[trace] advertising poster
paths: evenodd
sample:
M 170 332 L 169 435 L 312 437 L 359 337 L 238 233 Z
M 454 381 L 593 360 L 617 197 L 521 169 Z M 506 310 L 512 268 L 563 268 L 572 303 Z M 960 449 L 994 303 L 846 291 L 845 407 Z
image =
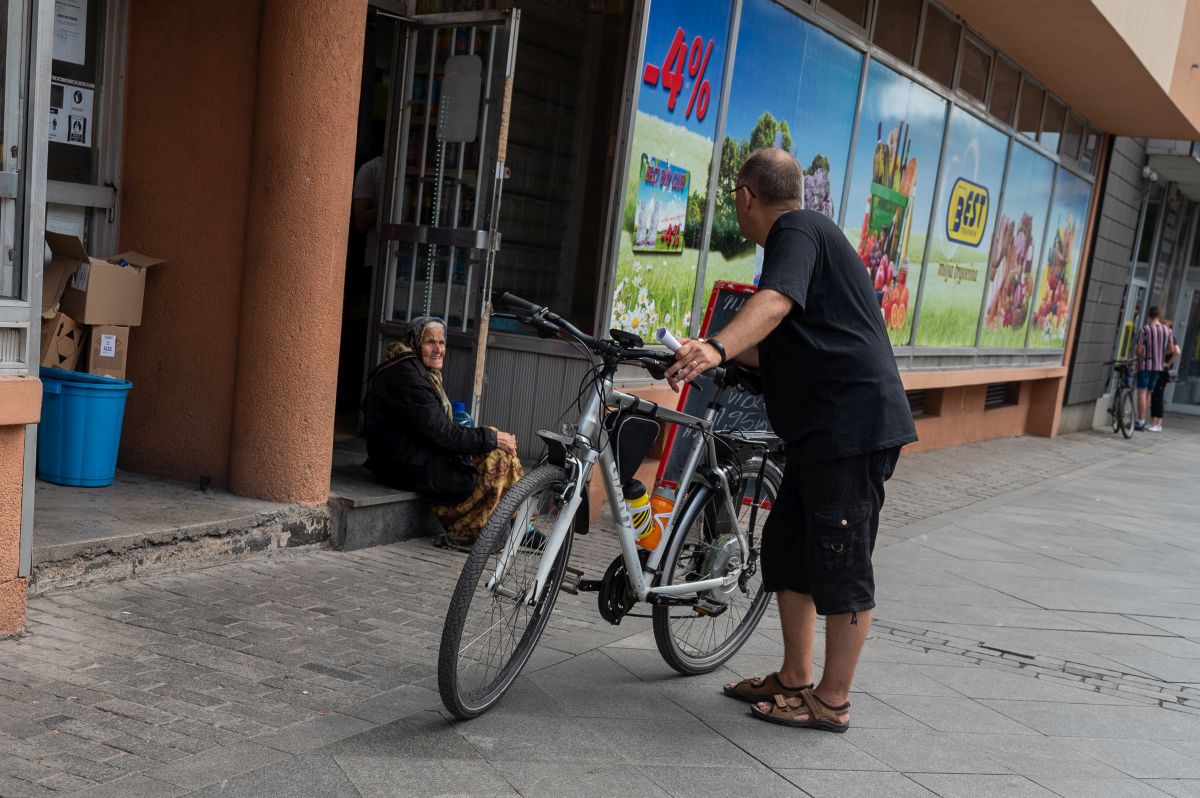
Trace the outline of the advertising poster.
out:
M 1064 348 L 1078 270 L 1092 187 L 1088 182 L 1060 168 L 1055 187 L 1043 264 L 1031 317 L 1027 347 L 1036 349 Z
M 639 171 L 635 215 L 633 252 L 665 252 L 682 253 L 686 224 L 686 213 L 690 182 L 690 173 L 683 169 L 643 154 Z
M 793 153 L 804 170 L 804 206 L 836 219 L 841 201 L 863 59 L 859 52 L 769 0 L 747 0 L 743 6 L 725 132 L 704 289 L 706 296 L 716 281 L 752 282 L 761 270 L 761 253 L 756 257 L 756 246 L 744 239 L 737 224 L 733 190 L 739 168 L 752 151 L 776 145 Z
M 925 279 L 921 304 L 921 315 L 915 338 L 916 345 L 942 347 L 971 347 L 975 345 L 988 266 L 988 255 L 1002 187 L 1009 140 L 1007 136 L 961 109 L 952 112 L 939 182 L 939 201 L 933 217 L 928 273 Z
M 730 21 L 730 7 L 723 3 L 696 3 L 685 0 L 653 0 L 650 10 L 643 59 L 638 69 L 640 90 L 634 123 L 617 260 L 611 325 L 647 337 L 657 326 L 666 326 L 678 335 L 686 333 L 690 324 L 704 208 L 706 203 Z
M 981 347 L 1024 348 L 1032 296 L 1045 236 L 1045 227 L 1053 186 L 1055 166 L 1050 160 L 1019 144 L 1014 144 L 1010 158 L 1003 199 L 990 248 L 980 341 Z
M 847 237 L 858 252 L 872 279 L 892 344 L 907 345 L 911 335 L 913 305 L 920 278 L 948 103 L 874 60 L 869 66 L 844 225 Z

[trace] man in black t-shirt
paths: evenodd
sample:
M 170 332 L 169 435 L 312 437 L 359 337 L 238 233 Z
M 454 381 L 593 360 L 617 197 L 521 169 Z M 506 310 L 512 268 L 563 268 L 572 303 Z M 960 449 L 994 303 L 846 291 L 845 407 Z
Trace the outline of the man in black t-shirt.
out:
M 800 209 L 804 174 L 792 155 L 775 148 L 754 152 L 742 167 L 734 192 L 738 221 L 744 236 L 766 248 L 759 289 L 716 338 L 684 341 L 668 374 L 673 388 L 730 359 L 761 367 L 767 415 L 774 429 L 788 446 L 781 494 L 762 531 L 761 566 L 764 587 L 778 596 L 785 648 L 783 665 L 777 673 L 725 686 L 726 694 L 752 703 L 755 717 L 787 725 L 844 732 L 849 722 L 848 695 L 875 604 L 872 559 L 886 482 L 895 468 L 901 446 L 916 440 L 915 428 L 873 287 L 863 264 L 839 228 L 820 213 Z M 821 683 L 810 683 L 816 615 L 826 615 L 826 661 Z

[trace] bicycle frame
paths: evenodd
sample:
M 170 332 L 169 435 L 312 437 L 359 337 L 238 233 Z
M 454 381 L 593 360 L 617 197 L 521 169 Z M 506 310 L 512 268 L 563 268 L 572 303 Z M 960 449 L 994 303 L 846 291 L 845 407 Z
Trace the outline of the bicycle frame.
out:
M 727 472 L 719 464 L 715 440 L 710 434 L 720 408 L 720 401 L 730 387 L 720 387 L 702 418 L 693 416 L 614 390 L 612 365 L 602 374 L 600 392 L 590 391 L 575 428 L 574 438 L 542 434 L 549 444 L 562 446 L 560 453 L 571 477 L 566 500 L 542 554 L 536 578 L 525 596 L 507 595 L 506 589 L 498 587 L 521 542 L 521 534 L 511 534 L 487 588 L 529 605 L 535 604 L 544 592 L 550 572 L 567 535 L 572 533 L 573 521 L 594 466 L 598 463 L 612 514 L 618 522 L 620 548 L 632 589 L 640 601 L 646 602 L 656 597 L 679 597 L 719 588 L 728 588 L 740 579 L 740 568 L 721 578 L 713 578 L 676 585 L 653 586 L 654 576 L 676 533 L 675 521 L 704 458 L 717 485 L 707 485 L 722 492 L 731 518 L 738 517 Z M 661 419 L 698 432 L 680 476 L 677 500 L 665 523 L 663 540 L 643 564 L 638 553 L 635 531 L 622 492 L 617 464 L 602 421 L 604 408 L 628 410 L 652 418 Z M 734 525 L 744 563 L 750 560 L 749 542 L 739 526 Z M 518 517 L 514 529 L 520 529 L 525 520 Z

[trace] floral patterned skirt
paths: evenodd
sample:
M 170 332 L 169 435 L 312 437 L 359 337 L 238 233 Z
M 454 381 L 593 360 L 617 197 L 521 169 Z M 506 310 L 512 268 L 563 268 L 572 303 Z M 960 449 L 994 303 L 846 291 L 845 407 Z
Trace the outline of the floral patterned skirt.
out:
M 443 526 L 448 537 L 473 542 L 479 535 L 506 491 L 524 476 L 524 470 L 518 458 L 500 449 L 496 449 L 486 454 L 475 455 L 472 459 L 479 476 L 475 488 L 468 498 L 455 505 L 433 505 L 433 511 Z

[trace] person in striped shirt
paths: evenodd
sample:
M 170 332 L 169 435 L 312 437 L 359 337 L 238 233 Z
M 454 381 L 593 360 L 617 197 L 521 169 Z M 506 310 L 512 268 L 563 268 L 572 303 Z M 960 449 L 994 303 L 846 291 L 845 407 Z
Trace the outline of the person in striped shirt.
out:
M 1165 389 L 1170 380 L 1170 370 L 1181 353 L 1181 349 L 1176 341 L 1172 339 L 1169 343 L 1164 355 L 1163 369 L 1160 373 L 1160 377 L 1155 388 L 1151 393 L 1150 406 L 1150 422 L 1145 429 L 1152 432 L 1161 432 L 1164 413 L 1165 397 Z M 1173 325 L 1171 320 L 1165 318 L 1162 323 L 1173 333 Z
M 1162 426 L 1149 430 L 1145 421 L 1151 394 L 1155 388 L 1163 370 L 1166 353 L 1174 349 L 1175 343 L 1172 331 L 1162 323 L 1161 312 L 1157 306 L 1151 306 L 1147 314 L 1147 322 L 1140 331 L 1136 351 L 1139 361 L 1139 372 L 1137 377 L 1138 399 L 1138 416 L 1135 426 L 1137 430 L 1160 431 Z

